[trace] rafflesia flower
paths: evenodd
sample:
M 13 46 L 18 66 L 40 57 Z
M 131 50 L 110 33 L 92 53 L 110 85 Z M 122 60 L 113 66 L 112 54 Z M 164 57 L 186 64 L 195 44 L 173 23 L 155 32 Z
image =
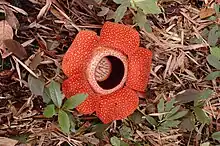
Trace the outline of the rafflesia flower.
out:
M 100 37 L 93 31 L 84 30 L 79 32 L 64 56 L 62 64 L 62 69 L 68 79 L 63 82 L 62 87 L 64 95 L 68 98 L 78 93 L 88 93 L 88 98 L 76 107 L 79 113 L 86 114 L 91 114 L 96 111 L 96 114 L 103 123 L 108 123 L 117 120 L 123 119 L 133 113 L 138 106 L 139 100 L 137 92 L 143 92 L 145 91 L 150 73 L 150 69 L 152 57 L 151 51 L 145 48 L 138 47 L 140 41 L 138 32 L 129 26 L 110 22 L 106 22 L 103 27 L 100 33 Z

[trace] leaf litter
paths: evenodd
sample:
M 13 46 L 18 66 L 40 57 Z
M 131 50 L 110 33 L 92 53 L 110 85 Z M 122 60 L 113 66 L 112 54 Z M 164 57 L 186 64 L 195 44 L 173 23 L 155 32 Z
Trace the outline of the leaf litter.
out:
M 90 29 L 98 32 L 104 21 L 115 17 L 115 13 L 117 6 L 113 1 L 99 1 L 96 6 L 96 1 L 85 1 L 35 0 L 24 1 L 18 0 L 18 3 L 9 3 L 4 1 L 0 2 L 0 7 L 5 14 L 5 20 L 0 20 L 0 43 L 6 42 L 5 46 L 1 46 L 1 51 L 2 57 L 0 60 L 1 65 L 0 96 L 0 114 L 0 135 L 6 139 L 22 133 L 28 133 L 26 145 L 55 145 L 60 144 L 79 145 L 91 144 L 98 145 L 116 145 L 120 144 L 153 145 L 184 145 L 187 143 L 191 145 L 198 145 L 207 140 L 207 135 L 211 135 L 212 132 L 220 130 L 219 122 L 220 118 L 219 112 L 220 106 L 219 102 L 220 82 L 218 76 L 218 56 L 209 58 L 209 51 L 218 53 L 218 49 L 210 49 L 219 46 L 218 27 L 214 25 L 219 21 L 208 19 L 215 15 L 214 11 L 213 1 L 202 1 L 203 5 L 202 7 L 195 3 L 187 1 L 163 0 L 157 2 L 160 7 L 164 9 L 164 14 L 157 15 L 160 11 L 156 5 L 156 1 L 147 5 L 147 2 L 141 4 L 142 1 L 136 1 L 140 7 L 144 9 L 144 13 L 156 13 L 152 15 L 147 15 L 139 13 L 136 21 L 141 40 L 141 45 L 145 46 L 152 50 L 154 55 L 150 80 L 145 98 L 140 98 L 140 102 L 139 109 L 137 110 L 125 120 L 114 122 L 109 125 L 101 125 L 101 131 L 98 126 L 97 118 L 92 115 L 88 116 L 83 116 L 79 114 L 73 109 L 71 123 L 64 119 L 71 119 L 66 113 L 61 110 L 59 111 L 58 120 L 61 124 L 59 128 L 58 123 L 54 122 L 54 118 L 46 118 L 43 113 L 44 108 L 51 103 L 51 99 L 60 107 L 61 101 L 58 97 L 62 98 L 62 93 L 55 91 L 60 85 L 54 85 L 53 80 L 61 84 L 65 77 L 59 68 L 61 63 L 63 54 L 70 45 L 77 32 L 82 29 Z M 157 113 L 156 108 L 161 98 L 163 98 L 165 103 L 175 98 L 178 102 L 171 105 L 181 104 L 178 109 L 177 113 L 173 118 L 171 115 L 171 124 L 175 126 L 165 132 L 155 130 L 152 124 L 157 125 L 153 120 L 158 121 L 157 117 L 168 114 L 162 111 Z M 193 113 L 182 109 L 191 105 L 197 99 L 199 94 L 208 88 L 216 92 L 210 96 L 208 91 L 204 93 L 203 100 L 197 103 Z M 128 14 L 132 9 L 126 7 L 123 11 L 122 20 L 119 21 L 127 25 L 133 25 Z M 67 125 L 71 125 L 74 132 L 69 135 L 61 132 L 60 128 L 66 130 L 65 121 Z M 212 71 L 217 72 L 211 80 L 205 80 L 205 77 Z M 194 37 L 203 41 L 195 43 L 191 43 L 190 39 Z M 49 113 L 55 113 L 53 106 L 48 107 Z M 212 138 L 218 139 L 219 132 L 212 135 Z M 203 35 L 205 28 L 209 29 L 207 35 Z M 209 139 L 210 143 L 220 144 L 216 141 Z M 14 145 L 22 140 L 12 140 Z M 10 74 L 4 76 L 4 74 L 8 69 Z M 33 4 L 34 9 L 26 9 Z M 161 124 L 162 126 L 166 126 L 169 121 Z M 195 123 L 199 119 L 203 124 Z M 53 83 L 53 90 L 48 88 Z M 199 107 L 204 101 L 204 108 Z M 165 109 L 173 109 L 164 105 Z M 176 119 L 184 115 L 184 119 Z M 196 119 L 192 117 L 196 114 Z M 208 125 L 203 125 L 206 123 L 211 123 Z M 51 98 L 51 94 L 55 95 Z M 211 121 L 207 118 L 210 117 Z

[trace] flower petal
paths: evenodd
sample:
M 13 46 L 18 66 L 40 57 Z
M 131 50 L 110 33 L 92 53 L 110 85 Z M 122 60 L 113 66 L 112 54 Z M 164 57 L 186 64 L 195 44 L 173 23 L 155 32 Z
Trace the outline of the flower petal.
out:
M 140 48 L 128 58 L 129 65 L 127 82 L 126 83 L 127 86 L 135 90 L 140 91 L 145 91 L 145 90 L 147 86 L 150 74 L 152 58 L 152 52 L 148 49 L 142 48 Z
M 138 49 L 140 39 L 137 31 L 129 26 L 128 26 L 121 24 L 109 22 L 106 22 L 103 26 L 103 27 L 100 34 L 100 45 L 112 48 L 121 51 L 127 55 L 133 52 Z
M 122 89 L 107 95 L 102 96 L 100 100 L 98 102 L 96 113 L 102 122 L 106 124 L 113 121 L 114 120 L 119 120 L 125 118 L 134 112 L 135 110 L 138 106 L 139 100 L 137 95 L 135 91 L 132 90 L 127 87 L 123 88 Z
M 83 30 L 85 31 L 81 31 L 77 34 L 70 47 L 65 54 L 63 58 L 62 65 L 62 69 L 65 74 L 69 77 L 75 74 L 82 72 L 86 65 L 87 61 L 91 56 L 93 49 L 97 46 L 98 42 L 98 38 L 99 39 L 95 32 L 91 31 Z
M 98 97 L 99 96 L 94 94 L 96 93 L 94 93 L 86 79 L 84 78 L 82 74 L 78 74 L 71 77 L 64 81 L 62 85 L 62 90 L 65 96 L 66 97 L 68 98 L 78 93 L 87 93 L 89 95 L 85 101 L 78 106 L 77 107 L 76 109 L 81 113 L 86 114 L 90 114 L 94 112 L 95 110 L 96 105 L 96 101 Z

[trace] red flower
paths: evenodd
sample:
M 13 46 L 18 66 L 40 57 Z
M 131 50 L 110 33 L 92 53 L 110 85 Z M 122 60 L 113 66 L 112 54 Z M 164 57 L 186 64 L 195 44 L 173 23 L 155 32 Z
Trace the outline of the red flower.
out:
M 62 87 L 63 92 L 67 98 L 68 98 L 78 93 L 88 93 L 88 98 L 76 108 L 80 113 L 89 114 L 96 112 L 97 116 L 105 123 L 108 123 L 114 120 L 119 120 L 124 118 L 133 113 L 138 106 L 139 101 L 137 91 L 144 91 L 147 85 L 149 76 L 152 57 L 151 51 L 147 49 L 139 47 L 139 35 L 137 31 L 128 26 L 110 22 L 106 22 L 103 26 L 99 38 L 95 32 L 86 30 L 79 32 L 63 58 L 62 67 L 63 71 L 69 78 L 63 82 Z

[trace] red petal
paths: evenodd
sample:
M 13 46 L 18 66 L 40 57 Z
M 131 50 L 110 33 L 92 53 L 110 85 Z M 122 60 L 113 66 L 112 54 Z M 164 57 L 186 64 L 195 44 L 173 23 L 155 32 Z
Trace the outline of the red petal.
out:
M 148 83 L 151 68 L 152 56 L 152 52 L 148 49 L 143 48 L 139 48 L 135 53 L 130 56 L 129 55 L 128 62 L 129 62 L 128 76 L 127 80 L 126 85 L 135 90 L 140 91 L 145 91 L 146 88 Z
M 75 75 L 64 81 L 62 85 L 62 90 L 65 96 L 66 97 L 68 98 L 78 93 L 87 93 L 89 95 L 85 101 L 78 106 L 77 107 L 76 109 L 81 113 L 86 114 L 90 114 L 94 112 L 95 111 L 96 101 L 98 96 L 96 96 L 94 92 L 92 90 L 89 83 L 87 81 L 83 76 L 82 74 L 77 74 L 79 75 Z
M 101 121 L 106 124 L 113 121 L 114 120 L 118 120 L 126 118 L 128 116 L 133 113 L 138 106 L 139 100 L 137 95 L 136 92 L 126 87 L 124 88 L 122 88 L 122 89 L 107 95 L 102 96 L 98 103 L 96 112 Z
M 97 45 L 98 41 L 98 37 L 95 32 L 91 31 L 80 31 L 76 36 L 70 47 L 65 54 L 63 58 L 62 65 L 62 69 L 65 74 L 69 77 L 75 74 L 81 73 L 85 67 L 88 59 L 90 58 L 93 50 Z
M 109 22 L 106 22 L 103 26 L 103 27 L 100 34 L 100 45 L 101 45 L 119 50 L 128 55 L 138 49 L 140 38 L 139 40 L 139 35 L 137 31 L 134 29 L 128 26 L 121 24 Z

